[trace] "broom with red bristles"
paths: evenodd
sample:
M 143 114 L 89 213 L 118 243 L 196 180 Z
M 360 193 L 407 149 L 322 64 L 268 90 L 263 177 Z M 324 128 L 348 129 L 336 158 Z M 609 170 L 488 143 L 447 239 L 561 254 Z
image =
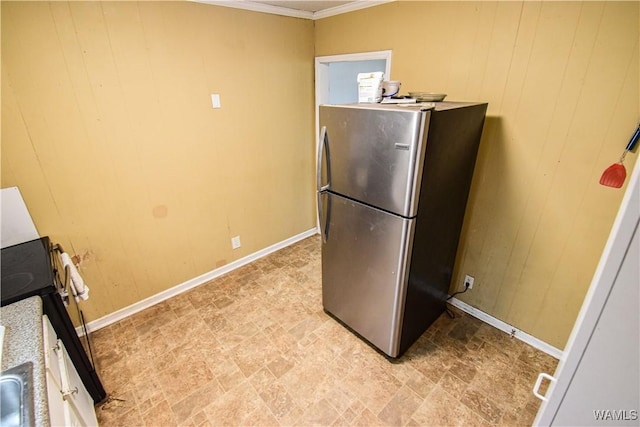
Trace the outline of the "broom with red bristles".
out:
M 626 170 L 623 163 L 627 153 L 633 150 L 640 136 L 640 124 L 627 145 L 618 162 L 611 165 L 603 172 L 599 182 L 601 185 L 616 188 L 621 188 L 626 178 Z

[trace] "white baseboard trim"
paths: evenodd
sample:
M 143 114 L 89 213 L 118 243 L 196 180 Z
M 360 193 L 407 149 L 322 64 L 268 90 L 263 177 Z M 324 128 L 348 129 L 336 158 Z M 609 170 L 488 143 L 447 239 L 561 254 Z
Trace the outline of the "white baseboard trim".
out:
M 563 351 L 537 338 L 522 331 L 515 327 L 461 301 L 453 297 L 449 302 L 450 304 L 468 314 L 502 331 L 507 333 L 533 347 L 559 360 L 560 360 L 563 354 Z
M 184 282 L 152 296 L 93 321 L 87 323 L 87 328 L 88 332 L 93 332 L 116 322 L 186 291 L 203 284 L 263 257 L 293 244 L 318 233 L 317 228 L 313 228 L 304 232 L 267 247 L 223 266 Z M 75 329 L 79 335 L 83 334 L 81 326 Z

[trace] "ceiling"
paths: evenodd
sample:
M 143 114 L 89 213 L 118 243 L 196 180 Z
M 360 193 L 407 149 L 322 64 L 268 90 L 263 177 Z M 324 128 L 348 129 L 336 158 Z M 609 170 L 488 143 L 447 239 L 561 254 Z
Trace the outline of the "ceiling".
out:
M 353 1 L 337 1 L 333 0 L 323 1 L 302 1 L 288 0 L 274 1 L 252 0 L 257 3 L 259 3 L 303 11 L 312 12 L 312 13 L 326 10 L 335 7 L 344 5 L 350 3 L 356 3 Z
M 308 19 L 318 19 L 370 7 L 389 2 L 395 0 L 309 0 L 305 1 L 291 0 L 192 0 L 197 2 L 250 10 L 261 12 Z

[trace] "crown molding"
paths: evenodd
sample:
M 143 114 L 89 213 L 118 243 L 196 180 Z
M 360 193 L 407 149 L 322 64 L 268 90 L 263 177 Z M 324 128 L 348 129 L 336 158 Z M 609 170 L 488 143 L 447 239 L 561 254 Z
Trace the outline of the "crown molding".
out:
M 293 9 L 275 6 L 259 3 L 243 0 L 191 0 L 198 3 L 200 3 L 228 7 L 266 13 L 299 18 L 309 19 L 313 19 L 314 12 L 301 11 Z
M 383 4 L 392 2 L 397 0 L 356 0 L 356 1 L 342 5 L 327 9 L 323 10 L 313 13 L 312 19 L 315 20 L 337 15 L 346 13 L 371 7 L 377 6 Z
M 199 3 L 235 8 L 284 16 L 314 20 L 320 19 L 345 13 L 375 6 L 382 4 L 391 2 L 397 0 L 357 0 L 353 2 L 316 12 L 311 12 L 276 6 L 245 0 L 190 0 Z

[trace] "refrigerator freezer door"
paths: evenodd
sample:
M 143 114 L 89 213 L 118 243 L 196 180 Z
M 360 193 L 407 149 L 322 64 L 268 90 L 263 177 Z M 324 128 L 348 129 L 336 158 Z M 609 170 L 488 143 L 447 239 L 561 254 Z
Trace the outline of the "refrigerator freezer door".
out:
M 320 124 L 326 131 L 324 141 L 331 154 L 324 160 L 331 175 L 322 182 L 329 182 L 331 191 L 402 216 L 411 217 L 416 216 L 425 148 L 426 130 L 430 113 L 416 110 L 363 108 L 343 106 L 320 106 Z
M 325 218 L 327 222 L 327 239 L 322 248 L 323 308 L 383 352 L 392 357 L 398 357 L 402 322 L 402 316 L 408 279 L 408 263 L 415 220 L 403 218 L 330 193 L 324 193 Z

